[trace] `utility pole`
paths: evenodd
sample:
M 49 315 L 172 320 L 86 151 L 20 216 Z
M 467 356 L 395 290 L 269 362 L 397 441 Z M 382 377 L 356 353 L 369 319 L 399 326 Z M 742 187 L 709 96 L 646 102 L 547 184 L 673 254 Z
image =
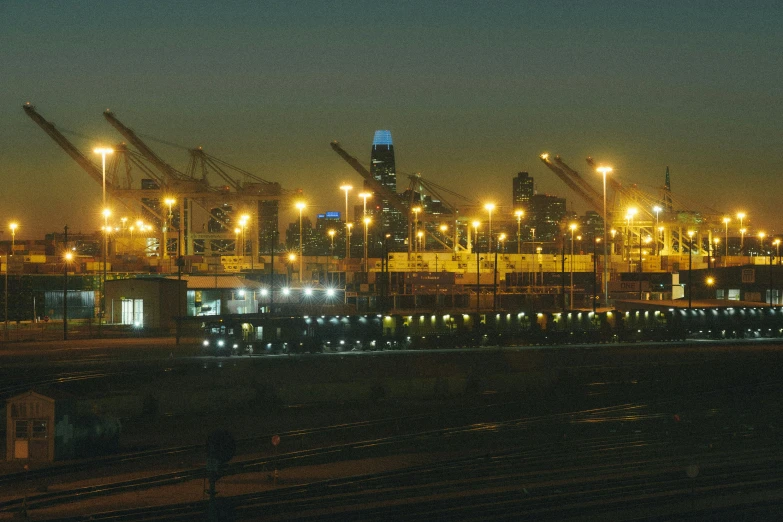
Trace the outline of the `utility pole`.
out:
M 68 336 L 68 304 L 67 295 L 68 287 L 68 226 L 65 224 L 64 231 L 64 243 L 66 252 L 63 259 L 64 269 L 63 305 L 63 340 L 67 340 Z

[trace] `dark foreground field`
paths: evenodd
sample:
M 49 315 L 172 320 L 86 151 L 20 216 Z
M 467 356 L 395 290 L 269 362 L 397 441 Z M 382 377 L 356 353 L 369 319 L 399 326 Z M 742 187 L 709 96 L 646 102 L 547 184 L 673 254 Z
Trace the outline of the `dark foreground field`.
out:
M 218 482 L 221 514 L 227 518 L 283 520 L 466 519 L 656 519 L 763 520 L 778 512 L 783 492 L 780 482 L 781 387 L 778 376 L 783 349 L 775 343 L 648 345 L 435 352 L 391 352 L 219 359 L 188 356 L 188 350 L 134 357 L 100 351 L 67 363 L 70 371 L 101 371 L 106 376 L 65 382 L 58 387 L 82 398 L 82 408 L 123 418 L 122 453 L 203 444 L 210 431 L 226 429 L 238 440 L 237 454 Z M 8 487 L 0 497 L 10 515 L 20 507 L 12 502 L 28 492 L 28 514 L 39 519 L 168 505 L 165 519 L 185 519 L 207 511 L 204 489 L 205 450 L 200 446 L 170 454 L 102 465 L 100 460 L 86 470 L 61 469 L 57 474 L 36 476 Z M 154 478 L 158 481 L 73 497 L 75 487 Z M 29 355 L 18 369 L 34 367 L 38 375 L 63 371 L 64 358 L 38 366 Z M 62 500 L 33 500 L 32 495 L 60 493 Z M 177 481 L 159 482 L 163 472 L 180 474 Z M 269 443 L 273 434 L 282 436 L 277 448 Z M 138 520 L 143 514 L 128 512 L 120 516 Z

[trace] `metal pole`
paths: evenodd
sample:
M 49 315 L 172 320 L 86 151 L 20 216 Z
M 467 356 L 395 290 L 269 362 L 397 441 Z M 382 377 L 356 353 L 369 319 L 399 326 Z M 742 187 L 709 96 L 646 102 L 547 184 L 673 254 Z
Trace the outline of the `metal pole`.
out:
M 9 334 L 8 330 L 9 326 L 8 315 L 8 280 L 9 262 L 9 258 L 8 251 L 6 251 L 6 260 L 5 283 L 4 301 L 5 313 L 5 321 L 4 338 L 7 342 L 9 339 Z
M 494 255 L 493 278 L 493 312 L 496 312 L 497 306 L 497 266 L 498 252 L 496 247 Z
M 605 306 L 609 307 L 608 294 L 608 255 L 607 250 L 608 246 L 607 235 L 607 216 L 606 193 L 606 170 L 603 173 L 603 278 L 604 294 Z
M 640 255 L 639 272 L 639 276 L 638 280 L 639 284 L 639 300 L 642 301 L 642 274 L 643 270 L 642 263 L 643 262 L 642 255 L 643 251 L 642 244 L 642 230 L 640 226 Z
M 63 340 L 67 340 L 68 334 L 68 315 L 67 300 L 68 278 L 68 260 L 67 256 L 68 252 L 68 227 L 67 224 L 64 228 L 64 241 L 66 253 L 64 259 L 64 276 L 63 299 Z
M 593 237 L 593 259 L 594 263 L 593 272 L 593 285 L 592 308 L 593 312 L 597 311 L 596 310 L 597 286 L 597 265 L 596 244 L 597 242 L 595 237 Z
M 477 270 L 477 274 L 476 293 L 477 297 L 476 302 L 477 300 L 476 310 L 478 315 L 480 308 L 480 260 L 478 247 L 476 246 Z M 477 320 L 478 322 L 478 317 Z
M 692 260 L 693 240 L 693 236 L 690 237 L 689 254 L 688 282 L 688 309 L 692 308 L 692 286 L 693 288 L 692 279 Z
M 302 284 L 303 262 L 303 240 L 302 217 L 302 207 L 299 210 L 299 283 Z
M 561 308 L 564 313 L 566 308 L 565 287 L 565 276 L 564 278 L 565 270 L 565 234 L 562 235 L 561 242 L 561 304 Z
M 574 231 L 572 228 L 571 233 L 571 249 L 570 264 L 570 288 L 569 309 L 573 309 L 574 297 L 574 283 L 573 279 L 574 267 Z
M 182 279 L 182 269 L 183 261 L 181 249 L 182 241 L 182 214 L 181 212 L 178 227 L 178 241 L 177 245 L 178 253 L 177 259 L 178 275 L 177 297 L 178 303 L 178 312 L 176 324 L 176 332 L 175 343 L 178 347 L 180 343 L 181 330 L 182 308 L 181 283 Z

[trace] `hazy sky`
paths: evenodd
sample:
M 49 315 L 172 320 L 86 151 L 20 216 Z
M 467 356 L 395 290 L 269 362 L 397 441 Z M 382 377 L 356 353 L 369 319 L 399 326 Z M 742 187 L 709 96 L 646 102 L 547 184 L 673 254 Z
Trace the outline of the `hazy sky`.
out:
M 385 2 L 143 1 L 1 1 L 0 11 L 0 224 L 14 218 L 22 223 L 18 237 L 37 237 L 66 225 L 87 232 L 99 227 L 100 188 L 21 111 L 28 100 L 50 121 L 90 139 L 68 135 L 83 150 L 122 139 L 100 114 L 107 107 L 135 131 L 189 147 L 201 146 L 214 155 L 291 189 L 302 188 L 313 212 L 344 208 L 340 182 L 361 180 L 328 146 L 335 139 L 363 161 L 368 161 L 373 131 L 381 128 L 393 131 L 399 175 L 416 173 L 471 196 L 511 205 L 511 178 L 521 169 L 535 176 L 539 192 L 564 194 L 580 213 L 585 208 L 537 158 L 543 152 L 556 153 L 587 175 L 586 155 L 614 166 L 619 179 L 654 192 L 662 184 L 666 165 L 670 166 L 675 199 L 694 208 L 748 212 L 751 225 L 783 232 L 778 206 L 783 192 L 783 9 L 780 2 L 525 2 L 389 1 Z M 188 152 L 149 141 L 150 145 L 172 164 L 184 170 Z M 294 217 L 281 213 L 281 225 Z

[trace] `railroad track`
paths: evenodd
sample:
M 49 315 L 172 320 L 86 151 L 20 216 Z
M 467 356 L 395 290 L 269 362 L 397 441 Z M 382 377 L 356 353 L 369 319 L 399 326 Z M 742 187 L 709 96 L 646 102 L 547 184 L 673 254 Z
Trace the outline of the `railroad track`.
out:
M 228 464 L 222 471 L 222 475 L 233 475 L 277 468 L 328 463 L 337 460 L 364 458 L 388 452 L 391 447 L 398 448 L 405 445 L 420 446 L 424 443 L 434 441 L 436 445 L 443 439 L 467 435 L 505 433 L 526 429 L 532 425 L 547 421 L 551 422 L 577 417 L 587 417 L 598 414 L 604 416 L 614 411 L 623 419 L 628 411 L 638 410 L 638 405 L 624 404 L 616 406 L 510 420 L 492 423 L 475 423 L 461 426 L 415 432 L 291 452 L 270 457 L 254 458 Z M 24 499 L 19 498 L 0 502 L 0 511 L 11 511 L 25 502 L 29 508 L 42 507 L 71 502 L 98 495 L 108 495 L 126 491 L 151 488 L 205 478 L 205 468 L 194 468 L 97 486 L 88 486 L 66 490 L 29 495 Z M 204 446 L 184 446 L 107 459 L 97 460 L 82 464 L 76 469 L 38 470 L 2 476 L 3 481 L 9 483 L 16 481 L 46 478 L 58 474 L 105 466 L 109 464 L 200 449 Z M 296 430 L 283 435 L 292 436 L 345 429 L 349 426 L 365 426 L 376 423 L 389 423 L 400 419 L 384 419 L 380 421 L 370 421 L 305 430 Z M 610 437 L 612 444 L 617 444 L 624 435 Z M 591 443 L 597 445 L 607 443 L 602 438 Z M 425 417 L 425 414 L 410 417 Z M 532 453 L 540 453 L 539 449 Z

